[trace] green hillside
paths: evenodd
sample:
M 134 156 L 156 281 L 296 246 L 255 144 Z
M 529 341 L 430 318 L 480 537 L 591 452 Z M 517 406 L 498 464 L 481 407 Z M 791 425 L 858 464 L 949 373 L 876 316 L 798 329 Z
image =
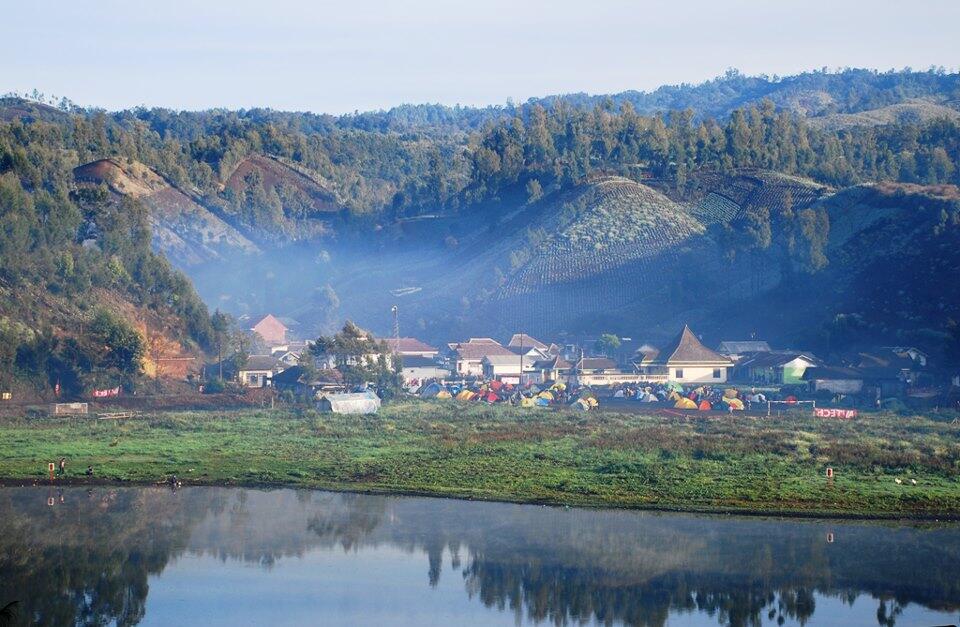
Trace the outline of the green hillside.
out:
M 856 299 L 880 309 L 882 299 L 859 290 L 867 271 L 908 279 L 883 265 L 896 257 L 906 267 L 952 269 L 948 252 L 956 202 L 946 190 L 960 183 L 960 121 L 951 113 L 957 100 L 958 75 L 939 72 L 874 73 L 852 70 L 832 74 L 815 72 L 776 80 L 732 74 L 701 85 L 613 95 L 608 99 L 572 95 L 539 99 L 514 107 L 450 110 L 426 104 L 340 117 L 264 110 L 180 112 L 152 108 L 110 112 L 7 98 L 0 101 L 0 174 L 15 177 L 31 201 L 42 206 L 45 193 L 110 206 L 142 206 L 154 249 L 188 272 L 205 300 L 238 315 L 272 311 L 298 319 L 308 336 L 349 316 L 381 332 L 391 328 L 390 308 L 398 304 L 410 332 L 438 342 L 458 335 L 507 333 L 519 326 L 543 334 L 607 331 L 662 334 L 685 320 L 721 334 L 724 325 L 759 326 L 742 304 L 771 302 L 793 314 L 767 313 L 782 337 L 811 330 L 793 299 L 833 294 L 816 318 L 819 326 L 850 310 Z M 901 311 L 882 315 L 891 332 L 949 334 L 954 319 L 926 309 L 928 301 L 944 312 L 955 306 L 950 289 L 936 290 L 939 274 L 914 275 Z M 38 246 L 85 246 L 89 220 Z M 881 183 L 914 186 L 884 196 Z M 127 269 L 135 286 L 149 280 Z M 744 316 L 723 314 L 740 306 Z

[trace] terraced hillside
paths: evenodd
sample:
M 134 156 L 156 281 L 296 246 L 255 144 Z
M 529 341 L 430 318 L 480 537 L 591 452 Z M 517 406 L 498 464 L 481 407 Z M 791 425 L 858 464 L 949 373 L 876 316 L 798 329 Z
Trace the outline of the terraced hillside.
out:
M 606 177 L 584 186 L 544 211 L 543 217 L 532 228 L 525 244 L 511 252 L 514 266 L 502 286 L 490 300 L 490 317 L 511 324 L 521 324 L 526 328 L 553 332 L 589 326 L 600 320 L 614 320 L 623 309 L 644 305 L 666 310 L 683 299 L 670 301 L 682 285 L 700 279 L 720 261 L 716 246 L 704 236 L 705 227 L 681 207 L 656 190 L 624 178 Z
M 831 191 L 828 187 L 810 180 L 762 170 L 740 170 L 729 173 L 709 171 L 700 172 L 691 176 L 690 187 L 694 190 L 690 201 L 690 212 L 705 225 L 731 222 L 740 218 L 746 209 L 765 207 L 775 216 L 788 206 L 795 211 L 805 209 Z
M 129 162 L 111 158 L 98 160 L 75 168 L 74 177 L 79 184 L 106 185 L 114 195 L 131 197 L 142 201 L 149 211 L 154 247 L 167 255 L 170 260 L 182 267 L 216 259 L 229 252 L 255 252 L 259 249 L 246 237 L 214 213 L 202 206 L 148 167 L 136 161 Z

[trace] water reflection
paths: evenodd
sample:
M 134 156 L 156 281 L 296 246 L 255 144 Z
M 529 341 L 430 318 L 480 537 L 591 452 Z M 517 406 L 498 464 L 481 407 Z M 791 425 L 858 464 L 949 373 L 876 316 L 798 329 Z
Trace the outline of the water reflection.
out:
M 446 577 L 460 579 L 462 609 L 484 607 L 510 614 L 517 622 L 628 624 L 662 626 L 673 616 L 707 624 L 748 625 L 818 622 L 837 624 L 839 610 L 880 625 L 893 626 L 913 608 L 944 612 L 927 624 L 955 621 L 960 607 L 960 528 L 954 525 L 907 525 L 770 520 L 563 509 L 443 500 L 367 496 L 306 491 L 187 488 L 174 493 L 160 488 L 67 489 L 60 493 L 40 488 L 4 488 L 0 490 L 0 605 L 20 599 L 22 624 L 136 624 L 145 617 L 151 577 L 163 573 L 176 560 L 187 555 L 218 563 L 255 564 L 267 578 L 283 579 L 272 572 L 279 563 L 324 550 L 353 556 L 376 551 L 422 561 L 421 594 L 426 595 Z M 403 608 L 395 608 L 397 622 L 403 622 Z M 415 606 L 418 597 L 403 600 Z

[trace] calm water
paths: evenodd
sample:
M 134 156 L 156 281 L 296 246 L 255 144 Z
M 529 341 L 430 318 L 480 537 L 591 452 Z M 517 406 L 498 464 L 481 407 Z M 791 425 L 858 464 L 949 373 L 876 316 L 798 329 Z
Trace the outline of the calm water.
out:
M 0 488 L 0 605 L 21 599 L 23 622 L 44 624 L 243 625 L 247 624 L 352 625 L 628 624 L 633 625 L 936 625 L 956 623 L 960 614 L 960 526 L 939 524 L 913 525 L 739 518 L 570 509 L 415 498 L 364 496 L 313 491 L 188 488 L 175 492 L 160 488 L 96 489 Z

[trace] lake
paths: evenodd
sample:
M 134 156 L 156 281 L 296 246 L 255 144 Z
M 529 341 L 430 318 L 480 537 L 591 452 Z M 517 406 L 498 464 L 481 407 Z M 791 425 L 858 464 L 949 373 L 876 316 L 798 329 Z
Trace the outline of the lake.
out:
M 23 624 L 214 625 L 513 625 L 522 624 L 685 625 L 940 625 L 960 622 L 960 526 L 954 524 L 803 520 L 578 509 L 423 498 L 375 496 L 303 490 L 220 488 L 0 488 L 0 605 L 19 599 Z

